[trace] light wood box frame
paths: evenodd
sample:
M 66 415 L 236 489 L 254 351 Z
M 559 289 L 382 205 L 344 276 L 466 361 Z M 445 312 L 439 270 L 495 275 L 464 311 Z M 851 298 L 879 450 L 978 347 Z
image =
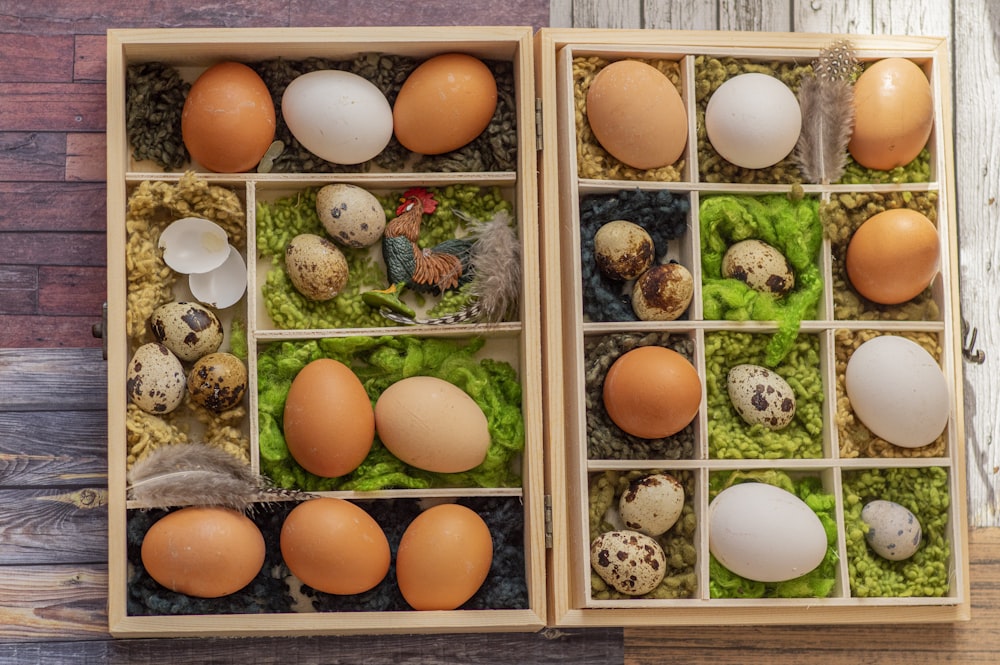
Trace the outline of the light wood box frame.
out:
M 544 285 L 547 449 L 546 468 L 547 491 L 552 497 L 552 563 L 549 569 L 549 622 L 560 626 L 740 624 L 788 624 L 959 621 L 970 617 L 967 541 L 961 342 L 952 134 L 950 71 L 945 39 L 914 37 L 877 37 L 850 35 L 632 30 L 541 29 L 536 35 L 536 83 L 541 105 L 540 203 L 542 220 L 541 265 Z M 665 188 L 691 197 L 690 254 L 699 255 L 697 204 L 701 192 L 764 193 L 789 191 L 789 185 L 746 185 L 702 183 L 698 178 L 694 100 L 685 84 L 694 75 L 693 57 L 701 54 L 764 61 L 787 60 L 808 64 L 822 47 L 840 38 L 850 38 L 863 61 L 892 56 L 912 58 L 929 74 L 934 100 L 934 127 L 931 137 L 931 182 L 908 185 L 804 185 L 805 193 L 818 196 L 851 191 L 937 190 L 942 266 L 932 292 L 942 311 L 942 321 L 881 323 L 833 320 L 830 286 L 826 285 L 818 321 L 803 321 L 802 331 L 831 336 L 825 341 L 822 371 L 828 382 L 832 377 L 832 332 L 834 328 L 933 331 L 939 336 L 943 350 L 941 362 L 952 398 L 947 457 L 918 460 L 841 459 L 830 441 L 833 409 L 826 403 L 823 460 L 719 460 L 706 456 L 704 408 L 696 417 L 695 430 L 701 441 L 702 458 L 672 462 L 611 462 L 587 460 L 584 426 L 582 336 L 598 332 L 667 330 L 702 338 L 706 331 L 725 329 L 767 332 L 775 329 L 767 323 L 706 321 L 701 318 L 700 265 L 690 266 L 696 282 L 690 320 L 663 323 L 605 324 L 585 322 L 579 274 L 579 198 L 582 193 L 608 192 L 632 187 Z M 833 597 L 825 599 L 722 600 L 709 598 L 705 479 L 710 472 L 739 468 L 778 468 L 822 475 L 826 487 L 838 496 L 840 569 Z M 586 480 L 589 470 L 678 467 L 699 473 L 695 500 L 700 523 L 694 540 L 698 551 L 699 593 L 696 599 L 659 601 L 638 599 L 596 602 L 590 598 Z M 951 548 L 950 593 L 944 598 L 852 598 L 846 581 L 840 472 L 855 468 L 929 465 L 948 468 L 951 497 L 948 531 Z M 574 54 L 598 55 L 612 61 L 628 57 L 677 59 L 681 64 L 681 91 L 691 120 L 683 181 L 675 183 L 584 180 L 578 177 L 571 61 Z M 825 241 L 821 261 L 826 275 L 830 274 L 829 241 Z M 696 343 L 695 364 L 703 370 L 704 352 Z

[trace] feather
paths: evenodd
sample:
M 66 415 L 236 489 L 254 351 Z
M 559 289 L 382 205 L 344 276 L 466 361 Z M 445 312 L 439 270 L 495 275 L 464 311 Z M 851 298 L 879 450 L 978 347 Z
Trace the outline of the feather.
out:
M 800 135 L 793 155 L 806 182 L 828 184 L 838 181 L 843 175 L 847 164 L 847 147 L 853 130 L 854 120 L 853 78 L 859 68 L 851 43 L 845 39 L 823 48 L 813 65 L 813 75 L 802 79 L 798 94 L 803 121 Z
M 478 310 L 477 319 L 486 323 L 497 323 L 513 312 L 517 305 L 521 286 L 521 263 L 519 242 L 507 211 L 499 211 L 490 220 L 483 222 L 474 222 L 470 229 L 470 234 L 473 239 L 470 262 L 474 272 L 469 291 Z
M 268 480 L 252 471 L 249 464 L 218 448 L 203 444 L 173 444 L 159 447 L 134 463 L 128 474 L 128 496 L 131 501 L 143 508 L 164 508 L 180 506 L 222 506 L 244 511 L 251 507 L 255 502 L 296 495 L 297 493 L 272 487 Z

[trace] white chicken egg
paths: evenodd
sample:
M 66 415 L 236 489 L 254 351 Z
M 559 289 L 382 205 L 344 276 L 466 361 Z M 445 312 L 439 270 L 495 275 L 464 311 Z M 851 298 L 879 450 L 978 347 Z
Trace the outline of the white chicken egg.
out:
M 755 169 L 772 166 L 787 156 L 797 143 L 802 123 L 801 110 L 795 95 L 783 82 L 772 76 L 759 73 L 748 73 L 736 76 L 723 83 L 710 97 L 705 114 L 705 125 L 708 138 L 715 150 L 725 159 L 738 166 Z
M 230 248 L 227 232 L 219 225 L 209 220 L 195 217 L 185 217 L 172 222 L 160 234 L 158 245 L 163 251 L 164 262 L 172 269 L 182 274 L 204 273 L 215 269 L 223 264 L 229 256 Z
M 730 571 L 746 578 L 762 582 L 777 582 L 790 580 L 812 571 L 823 561 L 827 550 L 826 532 L 818 516 L 805 502 L 786 490 L 765 483 L 747 482 L 730 486 L 719 493 L 709 505 L 709 549 L 719 562 Z
M 391 138 L 393 130 L 392 109 L 382 92 L 370 81 L 353 73 L 336 70 L 317 70 L 299 76 L 290 83 L 283 94 L 281 104 L 282 115 L 291 133 L 308 150 L 323 159 L 336 164 L 358 164 L 370 160 L 383 150 Z
M 948 385 L 940 366 L 922 346 L 906 338 L 892 335 L 881 335 L 863 343 L 854 351 L 847 364 L 845 375 L 845 389 L 855 415 L 877 436 L 900 447 L 915 448 L 930 444 L 945 430 L 950 414 L 950 405 Z
M 241 299 L 247 287 L 247 270 L 245 261 L 238 250 L 230 244 L 226 260 L 219 266 L 213 270 L 203 273 L 194 273 L 189 276 L 189 288 L 193 296 L 201 302 L 219 309 L 224 309 L 233 305 Z

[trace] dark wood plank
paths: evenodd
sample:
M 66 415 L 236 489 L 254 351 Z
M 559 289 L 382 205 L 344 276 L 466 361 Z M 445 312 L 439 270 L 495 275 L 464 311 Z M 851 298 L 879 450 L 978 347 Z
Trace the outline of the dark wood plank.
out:
M 66 146 L 66 135 L 62 133 L 46 132 L 16 132 L 0 131 L 0 181 L 30 181 L 61 182 L 65 176 Z
M 67 135 L 66 142 L 66 160 L 64 177 L 66 181 L 77 181 L 104 182 L 106 173 L 106 137 L 104 133 L 91 133 L 72 133 Z
M 107 560 L 107 497 L 105 477 L 104 486 L 61 490 L 0 490 L 0 566 L 15 565 L 45 566 L 59 564 L 102 563 Z
M 0 232 L 14 232 L 51 231 L 55 232 L 76 231 L 104 232 L 106 228 L 106 190 L 103 182 L 60 183 L 56 186 L 48 182 L 0 181 L 0 209 L 3 213 L 0 217 Z
M 14 34 L 5 34 L 0 42 L 0 83 L 23 82 L 68 82 L 72 80 L 73 71 L 72 67 L 73 39 L 70 35 L 56 36 L 45 36 L 15 32 Z M 24 65 L 31 62 L 30 66 Z
M 105 266 L 106 239 L 104 233 L 88 233 L 56 234 L 45 232 L 34 233 L 0 232 L 0 264 L 17 265 Z
M 541 3 L 534 0 L 507 0 L 503 3 L 492 0 L 471 0 L 458 4 L 451 0 L 424 0 L 417 2 L 406 0 L 388 0 L 376 3 L 358 3 L 351 0 L 290 0 L 289 22 L 291 26 L 344 25 L 343 17 L 351 16 L 350 25 L 367 26 L 406 25 L 509 25 L 543 27 L 549 24 L 549 7 L 547 2 Z
M 106 272 L 103 267 L 79 266 L 41 266 L 38 271 L 38 313 L 57 316 L 68 315 L 94 315 L 100 313 L 103 303 L 106 299 Z
M 23 316 L 0 315 L 0 348 L 28 350 L 55 348 L 70 350 L 76 349 L 87 350 L 96 348 L 99 357 L 102 340 L 93 338 L 91 333 L 93 325 L 101 323 L 101 316 L 98 311 L 92 316 L 57 316 L 45 315 Z M 0 385 L 0 393 L 4 389 Z
M 28 314 L 37 312 L 38 269 L 33 266 L 0 266 L 0 315 L 9 314 Z
M 74 53 L 73 80 L 78 82 L 89 81 L 104 82 L 106 78 L 106 38 L 102 35 L 77 35 L 74 39 Z
M 102 83 L 89 82 L 79 83 L 0 83 L 0 114 L 4 119 L 4 128 L 8 131 L 59 131 L 66 132 L 89 131 L 103 131 L 106 125 L 106 90 Z
M 58 409 L 62 411 L 87 410 L 102 410 L 106 408 L 106 383 L 107 369 L 99 349 L 82 348 L 66 349 L 34 349 L 0 348 L 0 411 L 46 412 Z
M 0 410 L 0 485 L 4 488 L 61 488 L 72 489 L 106 483 L 107 466 L 106 462 L 107 422 L 106 411 L 102 409 L 90 411 L 52 411 L 12 412 Z

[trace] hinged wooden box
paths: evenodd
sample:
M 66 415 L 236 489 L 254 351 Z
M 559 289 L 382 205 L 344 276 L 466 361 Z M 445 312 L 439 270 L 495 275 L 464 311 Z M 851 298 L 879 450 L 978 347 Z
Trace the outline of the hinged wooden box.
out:
M 885 184 L 857 175 L 851 184 L 801 184 L 795 172 L 713 170 L 720 160 L 704 137 L 704 106 L 711 87 L 703 72 L 780 71 L 794 83 L 835 36 L 672 32 L 463 27 L 455 28 L 371 28 L 115 30 L 108 33 L 108 191 L 109 623 L 116 637 L 537 630 L 547 625 L 570 626 L 959 620 L 969 617 L 964 462 L 949 73 L 944 41 L 931 39 L 851 37 L 862 64 L 897 55 L 919 64 L 933 91 L 933 129 L 916 175 L 893 171 Z M 278 109 L 276 139 L 258 165 L 244 172 L 213 172 L 164 137 L 180 119 L 176 103 L 210 66 L 228 60 L 248 65 L 262 77 L 275 100 L 295 75 L 320 69 L 349 71 L 378 85 L 391 102 L 416 65 L 448 52 L 473 55 L 489 66 L 498 85 L 497 111 L 471 149 L 423 158 L 392 140 L 381 154 L 361 165 L 338 166 L 317 158 L 292 139 Z M 941 253 L 939 274 L 919 300 L 919 315 L 856 312 L 843 296 L 845 241 L 823 236 L 809 272 L 815 301 L 801 321 L 737 320 L 720 315 L 703 258 L 707 201 L 769 201 L 783 198 L 852 218 L 869 202 L 916 207 L 936 221 Z M 420 247 L 473 232 L 472 216 L 484 220 L 508 214 L 516 245 L 517 307 L 498 322 L 419 323 L 464 306 L 406 288 L 401 298 L 419 322 L 410 326 L 384 317 L 360 295 L 387 287 L 386 251 L 378 245 L 346 251 L 351 277 L 336 305 L 309 304 L 293 294 L 283 251 L 296 233 L 323 233 L 316 216 L 317 191 L 329 184 L 354 185 L 375 195 L 392 221 L 397 204 L 417 187 L 435 196 L 441 210 L 425 212 Z M 437 374 L 442 357 L 454 371 L 445 377 L 476 397 L 491 423 L 488 462 L 467 474 L 429 474 L 397 460 L 376 444 L 362 469 L 332 480 L 314 477 L 288 457 L 280 411 L 294 375 L 317 356 L 342 360 L 356 372 L 373 404 L 386 385 L 410 375 Z M 139 549 L 148 528 L 175 508 L 153 508 L 129 490 L 134 463 L 165 443 L 206 442 L 229 450 L 251 470 L 292 491 L 292 496 L 257 503 L 251 514 L 265 541 L 265 563 L 251 585 L 230 597 L 194 600 L 159 586 L 145 570 Z M 163 417 L 129 405 L 134 353 L 154 340 L 149 318 L 162 303 L 195 300 L 196 283 L 166 267 L 157 238 L 171 221 L 202 216 L 224 228 L 247 280 L 244 296 L 215 309 L 225 331 L 220 350 L 242 358 L 248 373 L 246 394 L 233 409 L 213 412 L 187 398 Z M 721 575 L 709 552 L 708 505 L 718 489 L 739 479 L 784 483 L 821 502 L 830 538 L 821 597 L 776 593 L 770 585 L 752 597 L 724 597 L 734 578 Z M 594 270 L 581 259 L 582 229 L 595 221 L 594 202 L 656 197 L 679 231 L 661 257 L 687 266 L 694 280 L 692 302 L 680 320 L 656 322 L 594 317 L 589 289 Z M 946 431 L 926 451 L 898 452 L 859 437 L 843 387 L 843 365 L 862 340 L 889 333 L 932 346 L 947 383 L 949 406 Z M 620 456 L 594 447 L 601 363 L 620 345 L 663 345 L 684 351 L 700 379 L 697 414 L 681 434 L 683 443 Z M 588 128 L 582 95 L 599 68 L 622 58 L 653 62 L 671 77 L 689 119 L 682 156 L 667 169 L 643 173 L 603 156 Z M 368 512 L 385 532 L 392 554 L 390 573 L 373 590 L 342 595 L 302 587 L 282 559 L 279 533 L 290 509 L 318 496 L 344 499 Z M 436 503 L 461 503 L 479 514 L 492 532 L 493 569 L 476 595 L 458 610 L 411 610 L 397 589 L 395 565 L 400 536 L 417 514 Z M 610 506 L 630 480 L 657 470 L 673 474 L 685 489 L 681 522 L 660 540 L 669 556 L 666 580 L 648 596 L 626 597 L 609 590 L 591 570 L 590 542 L 617 514 Z M 720 415 L 719 368 L 736 361 L 763 364 L 775 338 L 792 339 L 803 360 L 792 383 L 813 382 L 798 408 L 813 419 L 786 454 L 725 447 L 741 428 Z M 900 595 L 905 583 L 859 590 L 856 568 L 868 566 L 856 505 L 875 482 L 890 488 L 901 477 L 939 493 L 934 514 L 919 515 L 938 558 L 920 559 L 932 574 L 927 591 Z M 620 451 L 625 440 L 604 424 L 602 437 Z M 174 76 L 166 91 L 147 82 Z M 913 576 L 900 562 L 892 578 Z

